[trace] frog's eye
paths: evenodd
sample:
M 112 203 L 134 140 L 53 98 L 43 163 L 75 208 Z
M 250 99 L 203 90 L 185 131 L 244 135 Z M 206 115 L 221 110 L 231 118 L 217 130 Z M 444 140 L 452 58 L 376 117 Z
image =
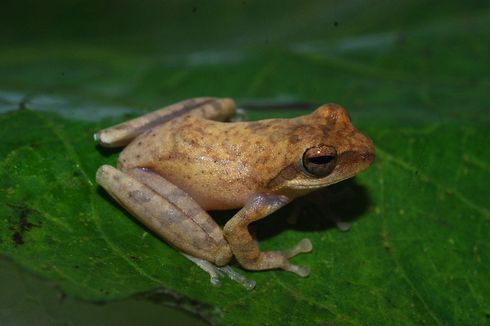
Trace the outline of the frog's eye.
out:
M 330 174 L 333 170 L 336 164 L 337 154 L 335 147 L 324 145 L 320 145 L 318 146 L 309 148 L 304 152 L 302 162 L 303 167 L 306 172 L 311 175 L 317 177 L 324 177 Z

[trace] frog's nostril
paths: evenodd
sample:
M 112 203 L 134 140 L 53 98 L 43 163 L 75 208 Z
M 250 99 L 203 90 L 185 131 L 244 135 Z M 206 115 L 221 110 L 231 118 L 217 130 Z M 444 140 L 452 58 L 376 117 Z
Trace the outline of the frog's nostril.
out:
M 372 162 L 373 161 L 375 156 L 373 152 L 367 151 L 369 152 L 365 152 L 361 154 L 361 159 L 364 161 Z

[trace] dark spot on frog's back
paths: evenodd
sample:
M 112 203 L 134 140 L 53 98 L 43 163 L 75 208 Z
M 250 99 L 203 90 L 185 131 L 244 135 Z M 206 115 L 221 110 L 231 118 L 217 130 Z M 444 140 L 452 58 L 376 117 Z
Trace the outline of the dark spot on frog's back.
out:
M 294 144 L 298 143 L 301 139 L 301 137 L 295 134 L 291 134 L 293 135 L 290 135 L 289 139 L 290 143 Z

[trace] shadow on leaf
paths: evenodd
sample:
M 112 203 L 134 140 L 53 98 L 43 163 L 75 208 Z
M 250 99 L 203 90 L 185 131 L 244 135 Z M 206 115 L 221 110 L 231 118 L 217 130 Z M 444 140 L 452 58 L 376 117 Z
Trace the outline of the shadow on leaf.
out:
M 343 231 L 347 231 L 351 222 L 363 216 L 371 204 L 371 200 L 365 187 L 357 183 L 354 178 L 342 182 L 319 190 L 297 199 L 274 214 L 252 225 L 252 228 L 257 230 L 259 240 L 261 240 L 273 237 L 287 229 L 294 229 L 299 231 L 314 232 L 324 231 L 336 227 Z
M 106 157 L 110 157 L 120 153 L 121 152 L 121 148 L 119 147 L 112 148 L 104 147 L 99 145 L 95 145 L 96 149 L 102 156 Z

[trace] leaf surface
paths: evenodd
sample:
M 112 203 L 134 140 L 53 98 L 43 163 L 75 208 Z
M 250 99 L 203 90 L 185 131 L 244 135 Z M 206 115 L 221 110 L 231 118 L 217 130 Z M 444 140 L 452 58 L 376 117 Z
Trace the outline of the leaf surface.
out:
M 172 51 L 148 46 L 152 52 L 122 46 L 117 39 L 114 44 L 90 46 L 82 38 L 66 46 L 55 38 L 52 44 L 33 48 L 20 43 L 0 53 L 0 192 L 0 254 L 57 284 L 69 295 L 93 301 L 111 301 L 164 287 L 166 296 L 200 304 L 189 309 L 215 323 L 240 325 L 259 324 L 484 324 L 490 316 L 489 252 L 490 198 L 489 108 L 490 66 L 482 64 L 490 55 L 489 30 L 490 10 L 477 5 L 464 7 L 450 3 L 440 12 L 431 4 L 424 8 L 437 14 L 423 15 L 417 2 L 405 2 L 393 15 L 398 21 L 382 20 L 393 7 L 389 5 L 360 8 L 370 16 L 357 15 L 342 5 L 321 24 L 322 15 L 313 13 L 333 8 L 316 2 L 306 15 L 325 29 L 310 27 L 306 18 L 295 17 L 291 27 L 266 6 L 263 12 L 271 12 L 271 44 L 267 45 L 260 13 L 251 14 L 259 26 L 248 24 L 243 8 L 222 8 L 223 12 L 238 12 L 237 25 L 252 29 L 242 44 L 224 46 L 218 41 L 227 39 L 217 27 L 228 22 L 226 15 L 216 19 L 198 41 L 199 52 L 178 44 Z M 117 151 L 99 150 L 92 141 L 92 132 L 177 100 L 203 95 L 230 96 L 247 108 L 269 103 L 269 109 L 250 109 L 249 118 L 290 117 L 308 112 L 305 108 L 285 109 L 291 103 L 339 102 L 349 110 L 354 124 L 376 143 L 377 160 L 367 172 L 328 191 L 299 200 L 256 225 L 262 249 L 285 249 L 306 236 L 313 241 L 314 252 L 294 258 L 295 263 L 311 267 L 311 276 L 304 280 L 284 271 L 241 273 L 257 281 L 257 288 L 250 292 L 227 280 L 220 289 L 211 286 L 207 275 L 140 225 L 95 185 L 94 175 L 99 165 L 116 163 Z M 197 8 L 196 21 L 177 33 L 184 37 L 199 29 L 212 7 Z M 352 222 L 350 232 L 339 232 L 332 223 L 332 215 Z M 169 35 L 157 31 L 147 37 L 170 40 Z M 220 222 L 231 214 L 216 214 Z M 128 35 L 129 44 L 139 44 Z

